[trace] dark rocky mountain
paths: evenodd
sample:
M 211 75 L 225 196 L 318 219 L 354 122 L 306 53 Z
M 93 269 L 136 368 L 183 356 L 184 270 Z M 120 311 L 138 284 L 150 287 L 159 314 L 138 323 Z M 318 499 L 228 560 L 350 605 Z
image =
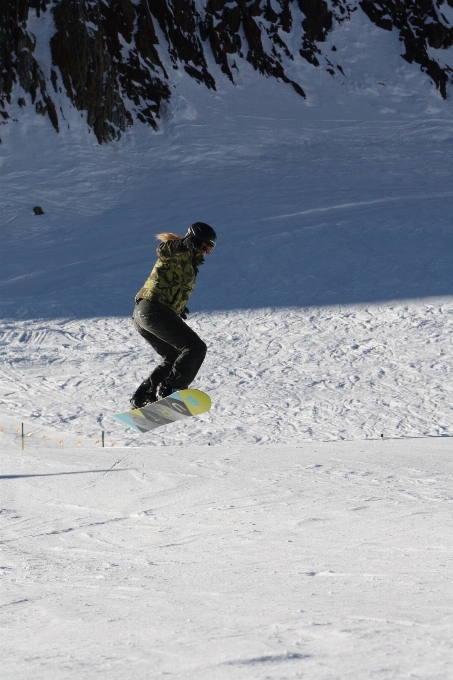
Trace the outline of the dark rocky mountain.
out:
M 162 54 L 172 69 L 182 69 L 207 88 L 216 90 L 216 80 L 208 64 L 214 61 L 233 83 L 244 59 L 259 73 L 285 82 L 304 98 L 303 86 L 288 76 L 286 65 L 301 57 L 314 68 L 326 69 L 333 77 L 344 71 L 332 57 L 333 46 L 323 52 L 323 46 L 329 33 L 349 20 L 354 12 L 363 12 L 371 22 L 384 31 L 397 30 L 401 43 L 401 57 L 427 74 L 444 98 L 448 96 L 453 70 L 442 57 L 444 50 L 453 44 L 453 28 L 445 10 L 453 7 L 453 0 L 89 0 L 0 0 L 0 116 L 5 122 L 11 114 L 12 97 L 16 95 L 19 105 L 26 106 L 26 99 L 17 92 L 27 93 L 37 113 L 48 117 L 57 131 L 64 113 L 58 108 L 58 94 L 66 94 L 77 109 L 86 112 L 88 123 L 100 142 L 117 138 L 136 118 L 157 128 L 162 104 L 171 98 L 171 75 L 163 63 Z M 50 40 L 52 65 L 47 68 L 36 57 L 36 38 L 29 25 L 31 15 L 53 19 L 55 29 Z M 296 50 L 290 40 L 297 22 L 301 38 Z

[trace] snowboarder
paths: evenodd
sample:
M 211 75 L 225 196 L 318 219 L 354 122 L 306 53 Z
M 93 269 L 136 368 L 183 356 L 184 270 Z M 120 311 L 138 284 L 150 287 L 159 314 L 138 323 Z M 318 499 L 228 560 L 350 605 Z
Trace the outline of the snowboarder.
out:
M 216 244 L 216 234 L 213 228 L 202 222 L 196 222 L 190 226 L 184 237 L 171 233 L 161 233 L 156 236 L 161 242 L 157 249 L 158 259 L 148 279 L 136 296 L 133 320 L 136 329 L 163 359 L 163 360 L 139 386 L 132 397 L 130 402 L 133 408 L 140 408 L 146 405 L 182 389 L 186 389 L 196 376 L 204 360 L 207 349 L 206 345 L 192 329 L 184 322 L 189 311 L 186 305 L 190 296 L 194 289 L 199 266 L 204 263 L 204 256 L 211 253 Z

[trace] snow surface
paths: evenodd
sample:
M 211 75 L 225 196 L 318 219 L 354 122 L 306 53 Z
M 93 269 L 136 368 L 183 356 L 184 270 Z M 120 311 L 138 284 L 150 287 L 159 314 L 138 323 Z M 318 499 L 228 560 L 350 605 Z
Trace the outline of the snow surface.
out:
M 306 443 L 299 446 L 195 446 L 89 451 L 18 451 L 10 448 L 3 452 L 2 495 L 4 527 L 2 634 L 2 677 L 6 680 L 64 678 L 211 678 L 215 680 L 406 678 L 446 679 L 452 677 L 452 607 L 451 570 L 452 504 L 450 440 Z
M 262 78 L 243 65 L 235 87 L 217 74 L 218 92 L 208 92 L 179 71 L 172 74 L 178 87 L 157 134 L 137 123 L 118 144 L 98 146 L 79 112 L 62 105 L 66 121 L 59 135 L 27 105 L 16 121 L 0 127 L 0 219 L 2 235 L 0 278 L 0 407 L 4 590 L 2 678 L 206 678 L 231 680 L 309 678 L 453 678 L 451 518 L 453 279 L 452 183 L 453 119 L 451 101 L 443 101 L 426 76 L 400 58 L 397 36 L 364 23 L 358 10 L 344 32 L 330 36 L 346 77 L 336 78 L 306 65 L 297 75 L 308 96 L 306 102 L 284 84 Z M 140 436 L 111 419 L 154 365 L 155 358 L 131 326 L 133 298 L 155 262 L 155 232 L 169 230 L 181 233 L 195 220 L 208 221 L 218 230 L 219 245 L 201 269 L 188 323 L 208 342 L 209 354 L 193 386 L 210 393 L 214 408 L 206 415 Z M 17 432 L 23 422 L 29 435 L 23 452 Z M 103 429 L 108 449 L 94 445 Z M 46 211 L 38 218 L 31 210 L 36 204 Z

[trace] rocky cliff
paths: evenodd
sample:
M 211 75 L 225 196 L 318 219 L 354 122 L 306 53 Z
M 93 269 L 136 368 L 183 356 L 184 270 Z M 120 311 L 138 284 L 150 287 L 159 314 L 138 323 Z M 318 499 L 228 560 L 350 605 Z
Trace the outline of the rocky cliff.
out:
M 244 59 L 261 74 L 281 80 L 305 98 L 303 86 L 288 74 L 288 65 L 301 58 L 314 68 L 326 69 L 333 77 L 345 71 L 332 57 L 335 46 L 323 49 L 328 34 L 348 21 L 354 12 L 363 12 L 371 22 L 384 31 L 397 31 L 402 45 L 401 56 L 408 62 L 423 70 L 446 99 L 452 79 L 453 70 L 443 57 L 445 50 L 453 44 L 452 0 L 56 0 L 0 0 L 0 115 L 5 122 L 9 118 L 13 96 L 22 107 L 30 100 L 38 114 L 47 116 L 58 131 L 63 115 L 56 102 L 60 93 L 66 95 L 77 109 L 86 113 L 87 121 L 100 142 L 117 138 L 136 118 L 157 128 L 162 104 L 171 98 L 171 69 L 182 69 L 207 88 L 216 90 L 216 80 L 209 64 L 215 63 L 233 83 Z M 45 16 L 54 23 L 50 43 L 51 64 L 42 64 L 36 54 L 36 38 L 30 25 L 30 19 Z

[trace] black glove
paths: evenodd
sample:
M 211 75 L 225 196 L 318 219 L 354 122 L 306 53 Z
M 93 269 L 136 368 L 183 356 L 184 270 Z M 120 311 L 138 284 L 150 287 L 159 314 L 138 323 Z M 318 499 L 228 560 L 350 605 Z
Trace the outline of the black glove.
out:
M 186 250 L 192 251 L 203 252 L 204 250 L 204 243 L 202 239 L 192 235 L 188 235 L 182 239 L 181 244 Z
M 189 313 L 189 310 L 186 306 L 179 316 L 184 320 L 186 320 Z

